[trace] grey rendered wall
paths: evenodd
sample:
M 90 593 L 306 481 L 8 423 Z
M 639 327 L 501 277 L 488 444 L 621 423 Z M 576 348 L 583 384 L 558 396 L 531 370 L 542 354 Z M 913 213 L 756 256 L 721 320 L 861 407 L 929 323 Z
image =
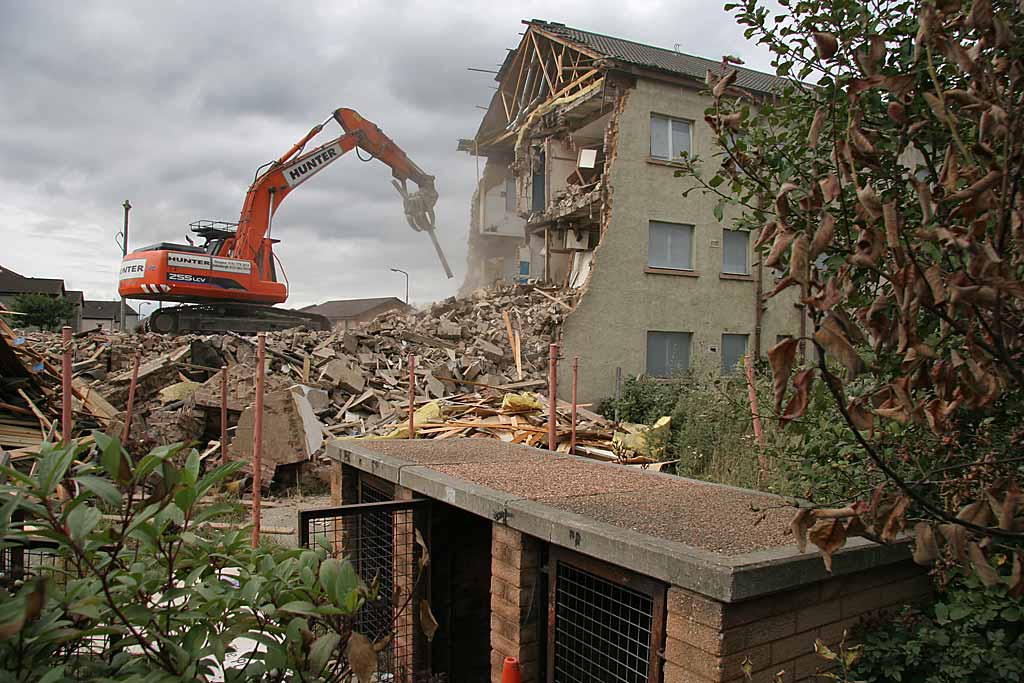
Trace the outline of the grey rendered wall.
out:
M 568 369 L 572 356 L 580 356 L 579 398 L 590 403 L 613 394 L 616 367 L 621 367 L 624 377 L 644 372 L 647 331 L 692 332 L 691 365 L 717 374 L 721 360 L 721 334 L 748 334 L 748 351 L 752 350 L 754 339 L 755 284 L 752 277 L 746 280 L 722 279 L 722 225 L 712 216 L 716 200 L 697 189 L 684 199 L 681 195 L 690 182 L 676 177 L 672 165 L 650 160 L 650 114 L 657 113 L 692 121 L 692 152 L 709 161 L 714 154 L 712 133 L 702 118 L 710 100 L 695 90 L 642 78 L 628 95 L 619 120 L 617 153 L 610 172 L 611 216 L 597 251 L 588 290 L 565 323 L 559 393 L 567 398 L 571 379 Z M 652 220 L 694 224 L 694 276 L 645 273 L 647 261 L 648 223 Z M 795 295 L 788 292 L 769 303 L 762 324 L 762 356 L 780 334 L 797 334 L 800 312 L 794 307 Z M 774 288 L 774 276 L 765 268 L 764 288 L 767 293 Z M 754 254 L 750 256 L 751 271 L 756 273 Z

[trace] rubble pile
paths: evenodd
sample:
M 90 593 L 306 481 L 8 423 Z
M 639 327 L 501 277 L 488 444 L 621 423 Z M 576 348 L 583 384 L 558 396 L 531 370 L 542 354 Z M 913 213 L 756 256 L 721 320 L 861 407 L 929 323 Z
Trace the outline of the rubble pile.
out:
M 414 382 L 416 438 L 482 437 L 545 447 L 547 443 L 547 398 L 528 392 L 546 386 L 549 347 L 573 303 L 572 294 L 523 285 L 505 286 L 447 299 L 416 313 L 389 312 L 352 330 L 311 331 L 300 328 L 267 334 L 263 456 L 263 482 L 271 482 L 277 467 L 315 459 L 326 438 L 409 438 L 410 353 L 415 356 Z M 138 383 L 127 446 L 138 451 L 179 441 L 199 442 L 205 458 L 220 451 L 221 368 L 227 368 L 228 458 L 250 459 L 252 451 L 253 400 L 255 395 L 255 339 L 231 333 L 169 337 L 152 334 L 127 335 L 94 331 L 75 338 L 75 437 L 97 428 L 119 436 L 123 428 L 134 359 L 139 356 Z M 7 327 L 4 347 L 20 361 L 10 382 L 4 353 L 0 353 L 0 448 L 30 449 L 49 434 L 60 413 L 60 337 L 47 332 L 21 335 Z M 575 452 L 607 460 L 645 462 L 638 449 L 623 446 L 640 428 L 629 427 L 617 437 L 613 423 L 583 407 L 577 412 Z M 556 410 L 558 451 L 569 452 L 573 435 L 569 404 L 559 400 Z M 24 382 L 34 406 L 8 387 Z M 12 425 L 19 433 L 6 434 Z

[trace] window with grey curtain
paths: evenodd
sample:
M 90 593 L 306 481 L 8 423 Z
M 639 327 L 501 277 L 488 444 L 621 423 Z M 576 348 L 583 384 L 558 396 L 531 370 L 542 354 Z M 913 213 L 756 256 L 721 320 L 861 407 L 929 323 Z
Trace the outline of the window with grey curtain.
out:
M 688 370 L 690 365 L 690 355 L 691 333 L 687 332 L 648 331 L 647 335 L 646 374 L 655 377 L 671 377 Z
M 685 270 L 692 270 L 693 225 L 679 224 L 655 221 L 649 221 L 648 265 L 652 267 Z
M 749 275 L 748 250 L 749 233 L 745 231 L 737 231 L 727 229 L 723 231 L 723 273 Z
M 737 371 L 738 364 L 745 354 L 746 356 L 748 335 L 732 334 L 722 334 L 722 365 L 721 370 L 722 374 L 730 374 Z

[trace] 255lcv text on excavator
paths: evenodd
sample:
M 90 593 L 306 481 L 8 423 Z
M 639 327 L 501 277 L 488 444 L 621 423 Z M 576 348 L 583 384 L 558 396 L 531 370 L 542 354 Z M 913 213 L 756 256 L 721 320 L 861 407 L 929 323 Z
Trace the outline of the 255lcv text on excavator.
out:
M 189 228 L 205 241 L 201 247 L 163 242 L 127 253 L 120 266 L 119 293 L 124 298 L 177 302 L 183 305 L 158 309 L 147 320 L 150 331 L 172 334 L 193 331 L 230 331 L 247 333 L 285 329 L 301 325 L 329 330 L 330 322 L 323 316 L 274 307 L 288 298 L 288 283 L 280 281 L 273 245 L 280 240 L 268 237 L 275 212 L 290 192 L 345 154 L 357 147 L 391 167 L 394 185 L 402 197 L 406 217 L 412 230 L 429 235 L 448 278 L 453 276 L 435 233 L 434 206 L 438 198 L 433 177 L 421 170 L 383 131 L 351 109 L 341 108 L 311 130 L 278 159 L 261 167 L 246 195 L 237 224 L 208 220 L 193 222 Z M 304 148 L 332 118 L 340 124 L 345 133 L 303 154 Z M 411 180 L 418 187 L 410 193 L 406 182 Z

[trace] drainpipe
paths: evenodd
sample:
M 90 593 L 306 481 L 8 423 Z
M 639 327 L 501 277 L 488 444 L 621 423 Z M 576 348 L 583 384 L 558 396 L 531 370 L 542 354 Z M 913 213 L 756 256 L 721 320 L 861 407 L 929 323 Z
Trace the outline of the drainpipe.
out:
M 762 337 L 763 307 L 763 259 L 758 259 L 755 287 L 755 304 L 754 311 L 755 315 L 754 338 L 752 359 L 755 361 L 761 358 Z

